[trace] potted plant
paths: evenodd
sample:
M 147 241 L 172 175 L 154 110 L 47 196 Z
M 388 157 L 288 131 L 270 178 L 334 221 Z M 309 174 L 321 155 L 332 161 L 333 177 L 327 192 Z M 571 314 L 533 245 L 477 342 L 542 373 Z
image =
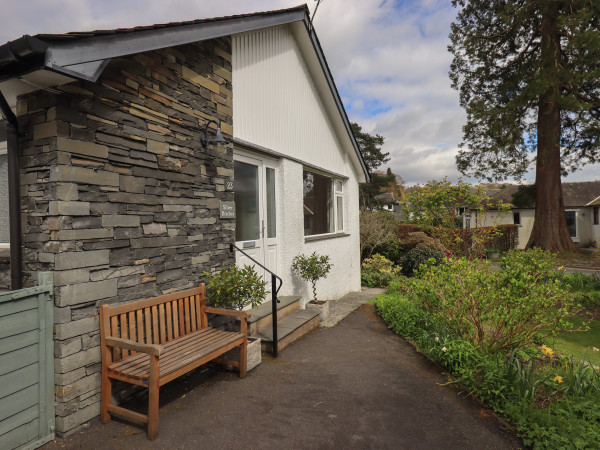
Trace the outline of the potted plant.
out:
M 333 265 L 329 262 L 329 255 L 318 255 L 315 251 L 311 255 L 307 256 L 302 254 L 298 255 L 293 259 L 292 267 L 292 271 L 306 281 L 311 281 L 313 292 L 313 299 L 308 302 L 309 307 L 317 308 L 319 312 L 320 321 L 326 320 L 329 315 L 329 302 L 317 299 L 316 283 L 320 278 L 325 278 Z
M 254 267 L 247 265 L 242 268 L 232 265 L 215 272 L 207 271 L 202 274 L 206 279 L 206 289 L 207 299 L 210 305 L 216 307 L 242 310 L 249 306 L 254 308 L 261 304 L 267 293 L 266 289 L 267 282 L 255 271 Z M 247 348 L 247 371 L 261 363 L 261 339 L 248 337 Z M 239 346 L 224 355 L 224 359 L 239 361 Z

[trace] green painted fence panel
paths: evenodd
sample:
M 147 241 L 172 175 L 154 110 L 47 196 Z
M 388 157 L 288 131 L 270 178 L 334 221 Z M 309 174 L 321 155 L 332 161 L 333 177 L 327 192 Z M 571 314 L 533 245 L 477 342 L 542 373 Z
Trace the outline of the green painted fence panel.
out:
M 35 449 L 54 438 L 55 413 L 54 408 L 53 311 L 53 294 L 52 273 L 45 272 L 38 275 L 38 286 L 0 294 L 0 449 Z

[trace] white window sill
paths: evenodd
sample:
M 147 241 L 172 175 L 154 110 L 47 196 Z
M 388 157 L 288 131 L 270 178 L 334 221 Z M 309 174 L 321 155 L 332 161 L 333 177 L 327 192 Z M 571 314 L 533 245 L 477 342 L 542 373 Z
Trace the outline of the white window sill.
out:
M 326 234 L 307 236 L 305 236 L 305 242 L 309 242 L 322 240 L 331 239 L 350 236 L 351 235 L 345 232 L 338 232 L 336 233 Z

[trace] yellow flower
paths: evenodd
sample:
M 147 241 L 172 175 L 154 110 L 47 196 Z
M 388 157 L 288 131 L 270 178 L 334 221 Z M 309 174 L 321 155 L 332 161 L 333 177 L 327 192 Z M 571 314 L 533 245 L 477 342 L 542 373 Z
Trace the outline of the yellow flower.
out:
M 554 381 L 560 384 L 561 383 L 563 383 L 563 378 L 561 376 L 557 375 L 556 376 L 554 379 Z
M 555 353 L 554 352 L 552 349 L 545 345 L 542 345 L 541 350 L 542 353 L 547 356 L 551 356 Z
M 560 271 L 564 269 L 564 266 L 562 265 L 558 267 L 557 270 Z

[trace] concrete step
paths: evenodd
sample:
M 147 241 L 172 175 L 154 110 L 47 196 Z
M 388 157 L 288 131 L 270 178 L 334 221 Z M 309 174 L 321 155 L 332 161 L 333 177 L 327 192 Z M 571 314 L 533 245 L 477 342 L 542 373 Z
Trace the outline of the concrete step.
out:
M 294 311 L 283 319 L 278 320 L 278 352 L 287 346 L 319 326 L 319 315 L 318 311 L 311 309 Z M 261 339 L 262 352 L 272 353 L 273 349 L 273 339 L 272 328 L 270 327 L 253 336 Z
M 248 335 L 251 336 L 264 330 L 272 327 L 272 301 L 268 301 L 263 303 L 256 309 L 249 310 L 251 316 L 248 320 Z M 279 302 L 277 305 L 277 316 L 279 320 L 287 316 L 300 309 L 300 296 L 283 296 L 279 298 Z

